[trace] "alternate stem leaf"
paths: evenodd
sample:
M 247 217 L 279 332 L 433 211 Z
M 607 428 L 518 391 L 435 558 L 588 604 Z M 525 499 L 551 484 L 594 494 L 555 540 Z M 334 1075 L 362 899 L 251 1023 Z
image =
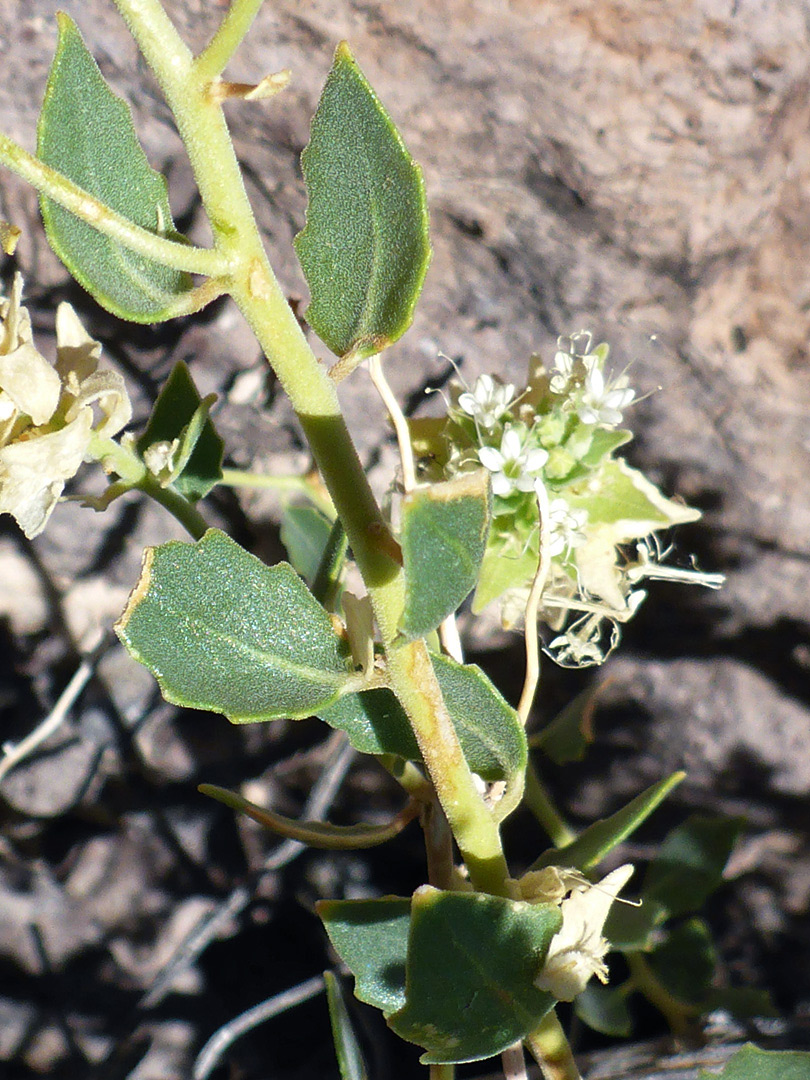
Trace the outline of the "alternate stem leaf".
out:
M 59 36 L 38 126 L 38 157 L 127 219 L 159 236 L 178 239 L 172 220 L 165 179 L 151 168 L 139 143 L 127 105 L 111 92 L 73 22 L 66 14 L 58 14 Z M 73 275 L 100 304 L 118 316 L 135 322 L 157 322 L 169 317 L 179 297 L 193 288 L 190 276 L 136 254 L 91 226 L 43 195 L 40 202 L 49 243 Z
M 427 205 L 421 168 L 412 160 L 394 124 L 357 65 L 346 42 L 339 45 L 311 127 L 311 136 L 301 161 L 309 199 L 305 229 L 296 237 L 295 247 L 312 295 L 305 317 L 324 343 L 340 357 L 350 354 L 357 360 L 380 352 L 399 338 L 410 325 L 430 258 Z

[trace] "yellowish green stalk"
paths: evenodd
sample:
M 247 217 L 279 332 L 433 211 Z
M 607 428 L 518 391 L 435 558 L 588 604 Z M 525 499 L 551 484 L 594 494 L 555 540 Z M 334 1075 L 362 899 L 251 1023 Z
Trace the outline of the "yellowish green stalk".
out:
M 213 79 L 222 73 L 248 32 L 264 0 L 233 0 L 229 9 L 216 33 L 202 53 L 195 60 L 195 72 L 203 79 Z
M 555 1011 L 551 1010 L 545 1017 L 537 1029 L 524 1040 L 525 1045 L 540 1067 L 544 1080 L 581 1080 L 581 1075 L 572 1054 L 570 1046 Z
M 132 251 L 176 270 L 213 277 L 223 274 L 227 269 L 225 261 L 216 251 L 192 246 L 167 239 L 140 227 L 120 215 L 57 171 L 44 164 L 6 136 L 0 134 L 0 162 L 39 191 L 105 235 L 125 246 Z
M 401 568 L 393 554 L 388 531 L 342 417 L 334 384 L 310 347 L 268 263 L 247 196 L 221 108 L 207 91 L 211 71 L 201 73 L 158 0 L 115 0 L 118 7 L 154 73 L 175 116 L 214 232 L 215 248 L 228 264 L 228 289 L 250 325 L 298 415 L 313 454 L 346 531 L 355 558 L 368 588 L 387 654 L 390 683 L 410 719 L 426 765 L 474 883 L 480 889 L 503 893 L 507 870 L 496 822 L 478 793 L 445 706 L 424 643 L 395 644 L 404 599 L 404 582 Z

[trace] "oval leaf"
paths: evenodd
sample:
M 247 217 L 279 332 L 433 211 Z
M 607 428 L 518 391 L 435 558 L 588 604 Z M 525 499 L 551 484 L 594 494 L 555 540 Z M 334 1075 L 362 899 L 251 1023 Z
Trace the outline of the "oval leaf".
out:
M 196 545 L 174 541 L 146 551 L 142 575 L 115 630 L 130 653 L 156 675 L 165 699 L 180 705 L 221 712 L 235 723 L 311 716 L 335 698 L 350 675 L 345 647 L 334 631 L 330 618 L 286 562 L 269 568 L 217 529 L 210 529 Z
M 378 353 L 399 338 L 409 326 L 430 258 L 427 205 L 421 168 L 410 157 L 395 126 L 361 72 L 345 42 L 339 45 L 312 124 L 310 141 L 301 158 L 308 199 L 306 227 L 295 239 L 295 247 L 310 289 L 311 301 L 305 316 L 314 330 L 330 349 L 341 357 L 351 353 L 358 359 Z
M 38 126 L 38 157 L 132 222 L 159 235 L 175 237 L 165 179 L 151 168 L 136 136 L 128 106 L 109 89 L 72 20 L 61 12 L 58 17 L 59 36 Z M 41 198 L 41 207 L 49 243 L 71 273 L 103 307 L 126 320 L 149 323 L 163 320 L 172 301 L 192 288 L 191 277 L 135 254 L 104 235 L 45 197 Z
M 476 584 L 489 532 L 491 504 L 489 474 L 486 470 L 476 470 L 446 482 L 416 489 L 405 496 L 402 503 L 400 538 L 406 583 L 406 601 L 399 631 L 408 639 L 424 637 L 460 606 Z
M 539 990 L 533 983 L 544 961 L 551 939 L 562 925 L 558 905 L 531 904 L 483 894 L 444 892 L 425 885 L 414 894 L 411 907 L 411 927 L 406 964 L 406 1005 L 387 1019 L 393 1030 L 402 1037 L 421 1046 L 428 1052 L 421 1057 L 423 1063 L 463 1062 L 492 1057 L 531 1032 L 556 1002 L 550 993 Z

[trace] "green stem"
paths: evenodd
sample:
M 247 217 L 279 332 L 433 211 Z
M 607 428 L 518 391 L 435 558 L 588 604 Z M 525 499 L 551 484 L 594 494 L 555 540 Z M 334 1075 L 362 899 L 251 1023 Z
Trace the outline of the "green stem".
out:
M 497 824 L 478 793 L 444 702 L 423 641 L 394 646 L 404 601 L 404 578 L 383 518 L 345 424 L 334 385 L 325 368 L 314 355 L 267 260 L 220 107 L 193 66 L 191 56 L 158 0 L 115 0 L 154 73 L 175 116 L 215 235 L 216 248 L 228 258 L 231 269 L 229 291 L 253 330 L 297 414 L 324 481 L 345 528 L 354 557 L 368 589 L 387 654 L 390 685 L 409 716 L 426 765 L 476 888 L 502 894 L 507 871 Z
M 569 1044 L 555 1011 L 551 1010 L 544 1018 L 537 1029 L 524 1040 L 526 1046 L 540 1067 L 544 1080 L 581 1080 L 581 1075 L 575 1061 Z
M 163 487 L 151 474 L 147 474 L 141 482 L 135 485 L 137 489 L 146 494 L 175 517 L 178 522 L 184 527 L 194 540 L 199 540 L 209 528 L 208 524 L 193 504 L 171 487 Z
M 103 234 L 136 253 L 177 270 L 214 277 L 227 274 L 227 262 L 214 250 L 199 248 L 167 239 L 137 225 L 120 215 L 57 171 L 44 164 L 6 136 L 0 134 L 0 162 L 45 195 Z
M 205 49 L 194 62 L 195 71 L 203 79 L 213 79 L 222 73 L 248 32 L 264 0 L 232 0 L 230 8 L 217 31 Z
M 549 836 L 555 847 L 564 847 L 575 839 L 576 835 L 568 826 L 559 813 L 545 787 L 533 762 L 530 757 L 528 764 L 523 798 L 525 803 Z
M 624 954 L 631 974 L 633 988 L 641 993 L 662 1013 L 674 1035 L 683 1036 L 689 1034 L 694 1019 L 699 1013 L 698 1009 L 678 1000 L 662 985 L 643 955 L 638 952 L 629 952 Z

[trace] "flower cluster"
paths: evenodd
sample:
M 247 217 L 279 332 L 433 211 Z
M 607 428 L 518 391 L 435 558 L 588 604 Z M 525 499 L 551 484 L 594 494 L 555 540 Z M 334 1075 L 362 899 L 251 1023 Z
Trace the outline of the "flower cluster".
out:
M 87 457 L 94 436 L 110 437 L 118 432 L 130 420 L 131 408 L 121 375 L 108 370 L 97 370 L 101 346 L 87 335 L 71 305 L 62 302 L 56 316 L 57 358 L 55 367 L 36 350 L 33 340 L 30 317 L 21 303 L 22 279 L 16 275 L 9 297 L 0 297 L 0 512 L 13 515 L 29 538 L 41 533 L 68 479 L 74 475 Z
M 663 496 L 642 474 L 614 455 L 633 436 L 621 427 L 625 413 L 637 398 L 625 372 L 615 374 L 608 365 L 609 348 L 582 331 L 560 341 L 549 369 L 535 356 L 531 360 L 527 384 L 520 391 L 490 375 L 480 375 L 472 388 L 454 387 L 448 405 L 448 415 L 438 431 L 435 421 L 413 422 L 414 442 L 432 479 L 447 478 L 475 468 L 485 468 L 491 476 L 493 520 L 473 610 L 499 599 L 504 626 L 516 625 L 523 618 L 530 589 L 543 554 L 551 562 L 538 614 L 554 633 L 545 648 L 561 665 L 580 666 L 602 662 L 619 641 L 620 625 L 632 617 L 646 594 L 639 586 L 645 578 L 666 577 L 716 586 L 720 579 L 694 570 L 665 566 L 654 534 L 675 524 L 696 520 L 700 513 Z

